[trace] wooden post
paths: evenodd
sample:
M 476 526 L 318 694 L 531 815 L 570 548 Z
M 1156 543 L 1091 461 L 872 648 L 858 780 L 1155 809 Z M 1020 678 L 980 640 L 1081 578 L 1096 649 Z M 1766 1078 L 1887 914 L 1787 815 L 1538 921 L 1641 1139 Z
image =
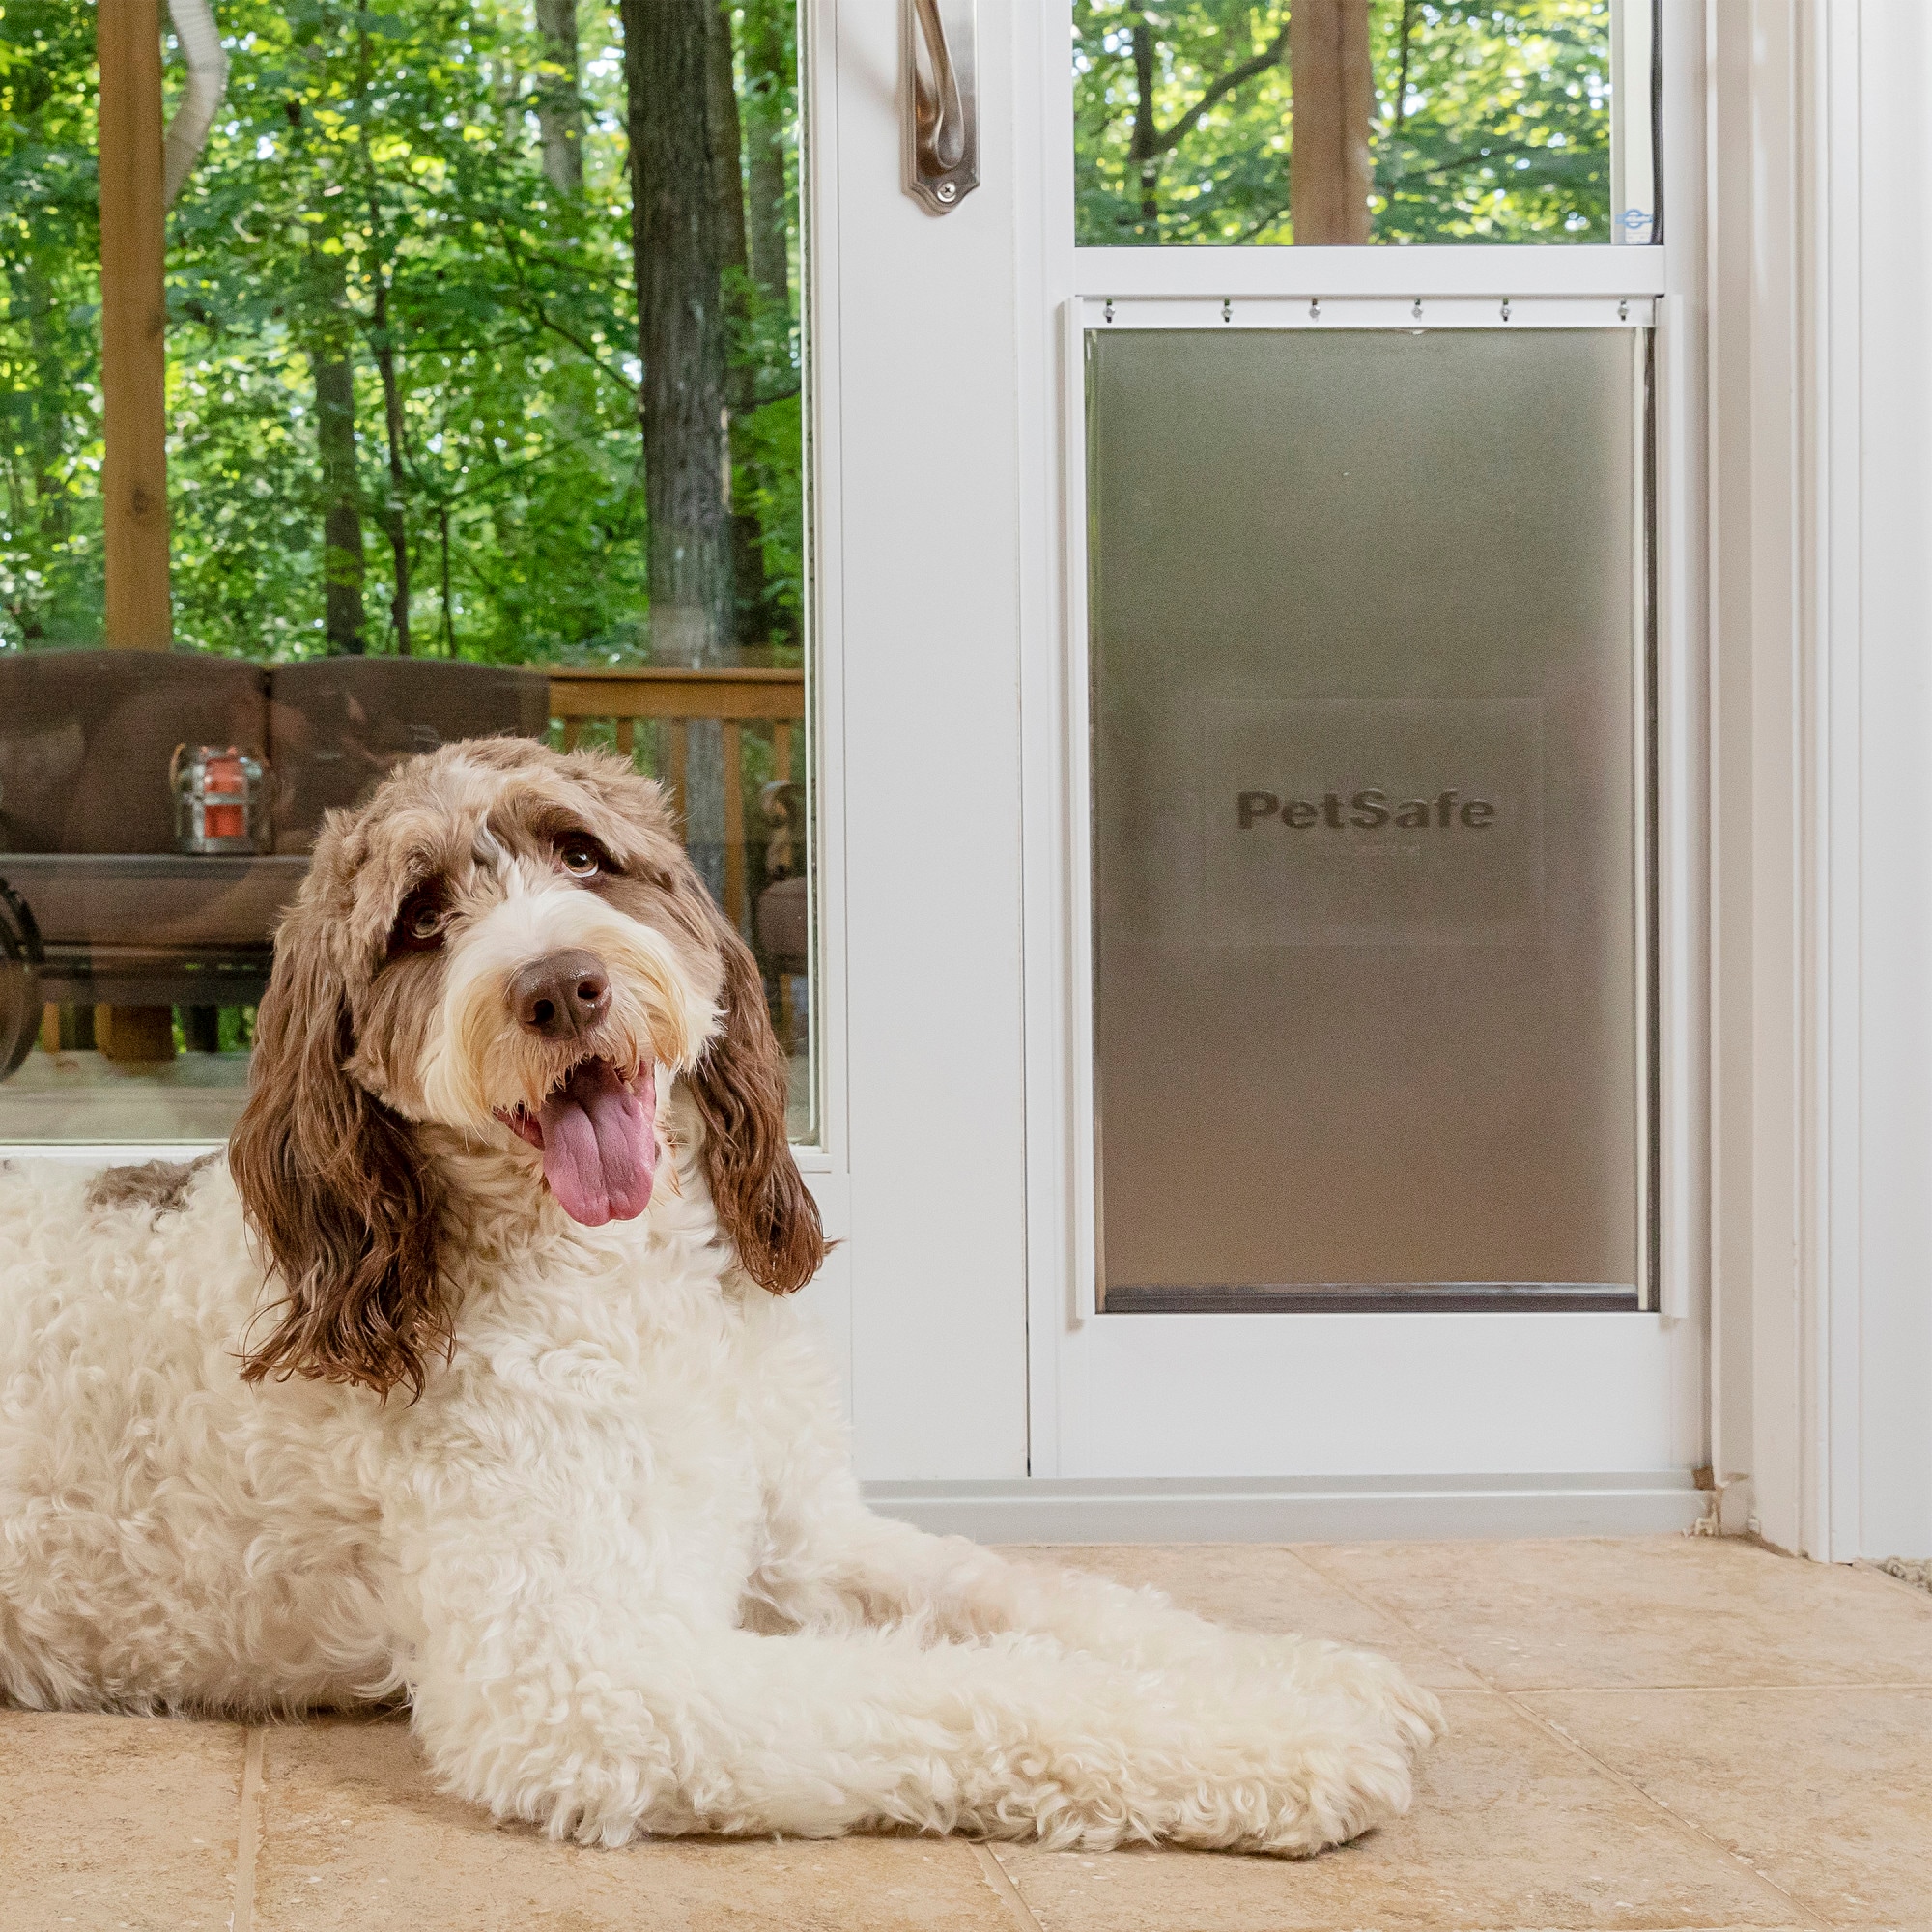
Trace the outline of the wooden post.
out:
M 659 777 L 668 795 L 668 802 L 681 840 L 686 837 L 685 810 L 685 782 L 688 748 L 688 726 L 684 718 L 662 720 L 660 726 L 663 762 Z
M 1294 242 L 1301 245 L 1364 244 L 1369 241 L 1370 143 L 1373 87 L 1368 37 L 1369 0 L 1295 0 L 1290 15 L 1289 49 L 1293 109 L 1290 167 L 1291 212 Z
M 99 126 L 105 601 L 105 641 L 110 647 L 164 651 L 172 644 L 165 430 L 163 117 L 158 0 L 101 0 L 97 9 L 97 46 L 100 76 Z M 108 1059 L 150 1063 L 173 1058 L 173 1013 L 167 1006 L 98 1009 L 97 1042 Z
M 158 0 L 103 0 L 97 10 L 97 41 L 100 76 L 99 153 L 101 288 L 105 641 L 111 648 L 166 649 L 172 644 L 165 442 L 163 122 Z
M 724 777 L 724 910 L 733 928 L 742 931 L 745 927 L 747 876 L 742 773 L 742 724 L 734 719 L 722 723 Z

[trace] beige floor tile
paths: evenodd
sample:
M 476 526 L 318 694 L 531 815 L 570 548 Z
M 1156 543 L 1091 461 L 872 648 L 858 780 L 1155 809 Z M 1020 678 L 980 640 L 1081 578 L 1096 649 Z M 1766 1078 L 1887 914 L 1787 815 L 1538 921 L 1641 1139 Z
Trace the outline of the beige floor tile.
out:
M 1603 1759 L 1726 1845 L 1833 1925 L 1932 1928 L 1932 1690 L 1834 1690 L 1535 1693 L 1523 1699 Z
M 1875 1573 L 1787 1558 L 1738 1541 L 1662 1536 L 1654 1539 L 1318 1546 L 1304 1551 L 1322 1572 L 1363 1591 L 1504 1689 L 1538 1689 L 1784 1684 L 1932 1683 L 1932 1602 Z
M 172 1719 L 0 1711 L 0 1924 L 9 1932 L 61 1932 L 61 1928 L 129 1928 L 129 1932 L 213 1932 L 227 1927 L 245 1733 L 238 1726 Z
M 1447 1932 L 1447 1928 L 1739 1928 L 1804 1923 L 1772 1891 L 1494 1695 L 1450 1691 L 1444 1698 L 1453 1731 L 1425 1760 L 1413 1811 L 1394 1826 L 1307 1861 L 1179 1852 L 1052 1853 L 1002 1845 L 997 1852 L 1044 1932 L 1325 1932 L 1329 1928 L 1385 1928 L 1385 1932 Z
M 1398 1660 L 1416 1681 L 1431 1689 L 1476 1688 L 1479 1680 L 1435 1646 L 1309 1567 L 1289 1547 L 1257 1545 L 1174 1545 L 1166 1546 L 1050 1546 L 1011 1548 L 1005 1554 L 1052 1566 L 1091 1570 L 1131 1586 L 1152 1585 L 1186 1609 L 1234 1628 L 1271 1633 L 1293 1633 L 1373 1648 Z
M 654 1842 L 611 1852 L 554 1844 L 526 1828 L 495 1826 L 481 1811 L 435 1793 L 404 1723 L 328 1719 L 269 1732 L 265 1748 L 263 1830 L 256 1864 L 254 1932 L 362 1932 L 362 1928 L 407 1927 L 412 1932 L 698 1932 L 729 1927 L 758 1932 L 1012 1932 L 1011 1917 L 983 1875 L 972 1847 L 960 1840 L 854 1838 L 833 1842 Z

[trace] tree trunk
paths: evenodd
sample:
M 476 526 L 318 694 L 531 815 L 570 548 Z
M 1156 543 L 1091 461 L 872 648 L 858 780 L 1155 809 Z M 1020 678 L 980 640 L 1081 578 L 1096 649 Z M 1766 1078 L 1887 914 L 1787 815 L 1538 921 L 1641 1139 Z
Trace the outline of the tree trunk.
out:
M 560 190 L 575 196 L 582 188 L 581 70 L 576 0 L 536 0 L 536 23 L 543 43 L 545 64 L 561 71 L 541 75 L 537 98 L 543 170 L 548 180 Z
M 728 326 L 721 287 L 724 254 L 714 184 L 710 121 L 713 0 L 623 0 L 632 173 L 634 267 L 639 321 L 640 404 L 645 469 L 653 654 L 661 661 L 697 666 L 723 662 L 730 637 L 730 573 L 725 429 Z
M 357 472 L 355 405 L 350 338 L 345 327 L 319 337 L 312 352 L 315 379 L 318 449 L 323 487 L 326 637 L 329 653 L 361 655 L 367 649 L 363 595 L 365 569 Z
M 725 376 L 728 421 L 739 421 L 756 406 L 755 365 L 746 353 L 743 337 L 748 319 L 751 285 L 743 166 L 743 138 L 736 86 L 730 0 L 718 0 L 713 21 L 710 66 L 709 132 L 712 156 L 712 179 L 721 241 L 724 306 L 732 340 Z M 762 644 L 768 630 L 761 530 L 757 516 L 731 506 L 732 573 L 734 593 L 732 639 L 739 644 Z M 726 462 L 730 460 L 728 425 Z
M 391 615 L 397 655 L 406 657 L 412 654 L 411 618 L 411 572 L 405 503 L 407 481 L 403 445 L 404 426 L 394 345 L 389 329 L 388 285 L 378 270 L 374 314 L 374 353 L 383 390 L 388 468 L 388 496 L 382 517 L 391 551 L 393 582 Z
M 449 511 L 446 503 L 439 506 L 439 523 L 440 545 L 440 598 L 442 620 L 443 656 L 454 658 L 454 637 Z
M 25 254 L 23 287 L 28 311 L 30 347 L 35 370 L 35 387 L 30 401 L 32 426 L 29 439 L 35 512 L 43 538 L 65 538 L 71 524 L 71 499 L 59 481 L 63 453 L 64 415 L 60 403 L 68 388 L 55 346 L 52 309 L 56 298 L 43 249 L 30 245 Z
M 1158 197 L 1159 153 L 1154 96 L 1154 29 L 1144 16 L 1138 16 L 1129 31 L 1136 80 L 1135 109 L 1129 149 L 1130 162 L 1139 190 L 1140 232 L 1145 239 L 1158 240 Z
M 749 268 L 752 279 L 777 313 L 789 316 L 789 228 L 784 150 L 796 73 L 793 44 L 787 26 L 791 12 L 779 0 L 748 0 L 740 49 L 745 70 L 743 112 L 747 160 Z
M 1290 14 L 1289 50 L 1293 110 L 1290 171 L 1291 215 L 1296 244 L 1363 244 L 1369 241 L 1370 143 L 1373 87 L 1368 37 L 1368 0 L 1296 0 Z
M 657 662 L 699 667 L 726 662 L 732 634 L 733 594 L 726 392 L 729 331 L 722 286 L 725 243 L 715 184 L 712 66 L 717 0 L 622 0 L 632 189 L 633 249 L 643 378 L 639 396 L 645 473 L 651 652 Z M 691 857 L 716 895 L 722 897 L 724 775 L 716 725 L 692 730 L 686 776 L 686 838 Z
M 1393 120 L 1393 129 L 1398 140 L 1405 129 L 1412 53 L 1415 0 L 1403 0 L 1399 28 L 1399 58 Z
M 748 242 L 744 192 L 742 132 L 738 108 L 730 0 L 714 0 L 709 26 L 707 68 L 706 134 L 722 269 L 745 274 L 748 269 Z

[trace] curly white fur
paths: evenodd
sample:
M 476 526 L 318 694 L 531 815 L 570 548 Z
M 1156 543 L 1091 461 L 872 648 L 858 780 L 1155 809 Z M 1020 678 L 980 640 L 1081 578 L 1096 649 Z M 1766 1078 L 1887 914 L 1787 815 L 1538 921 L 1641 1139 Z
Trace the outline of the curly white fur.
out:
M 1144 1839 L 1305 1854 L 1402 1812 L 1410 1799 L 1409 1755 L 1438 1725 L 1435 1703 L 1383 1660 L 1313 1641 L 1225 1634 L 1144 1592 L 1014 1565 L 867 1513 L 850 1476 L 835 1387 L 792 1306 L 746 1284 L 715 1242 L 703 1179 L 687 1139 L 675 1178 L 642 1222 L 585 1230 L 548 1204 L 533 1224 L 513 1178 L 474 1158 L 474 1199 L 505 1193 L 500 1211 L 479 1210 L 454 1355 L 416 1404 L 305 1381 L 245 1385 L 237 1359 L 261 1282 L 225 1168 L 203 1170 L 179 1211 L 88 1209 L 71 1170 L 14 1170 L 0 1181 L 0 1692 L 31 1707 L 268 1711 L 410 1694 L 417 1732 L 440 1780 L 498 1815 L 611 1845 L 640 1832 L 784 1832 L 817 1836 L 883 1823 L 1094 1847 Z
M 1226 1634 L 1146 1592 L 1011 1563 L 868 1513 L 852 1477 L 837 1388 L 793 1304 L 756 1285 L 712 1180 L 732 1151 L 702 1080 L 756 1080 L 752 1060 L 685 1061 L 721 1020 L 710 994 L 736 936 L 697 952 L 698 914 L 677 924 L 644 862 L 698 908 L 653 793 L 613 762 L 457 747 L 407 770 L 358 822 L 332 822 L 279 959 L 281 1061 L 258 1077 L 258 1098 L 355 1079 L 392 1095 L 444 1206 L 439 1276 L 451 1348 L 426 1361 L 420 1398 L 336 1379 L 244 1379 L 243 1360 L 285 1285 L 265 1276 L 226 1161 L 165 1187 L 99 1190 L 70 1168 L 0 1170 L 0 1696 L 36 1708 L 269 1712 L 405 1696 L 437 1778 L 497 1816 L 606 1845 L 644 1833 L 837 1833 L 890 1825 L 1093 1847 L 1156 1840 L 1305 1855 L 1406 1809 L 1413 1752 L 1440 1726 L 1436 1703 L 1383 1659 L 1313 1640 Z M 554 1044 L 511 1022 L 503 980 L 532 950 L 592 943 L 618 983 L 599 1051 L 656 1061 L 658 1182 L 637 1218 L 585 1226 L 544 1190 L 535 1155 L 492 1111 L 567 1071 Z M 540 794 L 594 816 L 618 855 L 609 904 L 541 868 L 521 880 L 491 833 L 470 864 L 466 829 Z M 383 948 L 401 895 L 431 862 L 446 865 L 447 970 Z M 296 1009 L 348 988 L 369 1020 L 359 1042 Z M 773 1055 L 748 954 L 739 958 L 734 1025 Z M 268 1186 L 323 1187 L 312 1165 L 257 1163 Z M 740 1190 L 738 1214 L 771 1213 L 785 1198 Z

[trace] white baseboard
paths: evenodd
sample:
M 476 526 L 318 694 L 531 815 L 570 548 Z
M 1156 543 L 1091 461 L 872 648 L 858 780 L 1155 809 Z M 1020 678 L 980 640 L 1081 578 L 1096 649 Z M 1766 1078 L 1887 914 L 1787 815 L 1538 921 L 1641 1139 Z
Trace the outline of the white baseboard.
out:
M 1238 1480 L 1171 1479 L 1063 1479 L 867 1483 L 864 1492 L 872 1508 L 928 1530 L 1004 1544 L 1294 1542 L 1603 1536 L 1684 1533 L 1705 1514 L 1708 1498 L 1686 1471 L 1531 1476 L 1390 1477 Z

